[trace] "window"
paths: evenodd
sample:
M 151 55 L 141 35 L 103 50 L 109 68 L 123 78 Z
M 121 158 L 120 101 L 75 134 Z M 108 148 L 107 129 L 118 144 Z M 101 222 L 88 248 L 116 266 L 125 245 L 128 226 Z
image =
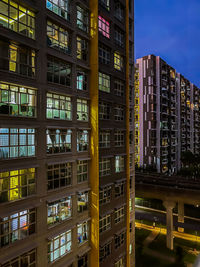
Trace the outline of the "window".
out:
M 125 89 L 124 82 L 120 80 L 115 80 L 114 83 L 114 91 L 115 95 L 120 96 L 124 96 Z
M 15 267 L 13 266 L 21 267 L 25 266 L 28 267 L 32 267 L 36 266 L 36 249 L 33 249 L 33 250 L 26 252 L 26 253 L 15 258 L 10 260 L 7 262 L 1 265 L 1 267 Z
M 101 133 L 100 131 L 99 138 L 99 147 L 102 148 L 106 148 L 110 147 L 110 131 L 102 131 Z
M 117 183 L 115 186 L 115 197 L 119 197 L 123 195 L 124 195 L 125 191 L 125 182 L 119 182 L 121 183 Z
M 121 258 L 116 262 L 114 267 L 124 267 L 125 265 L 124 266 L 124 262 L 123 258 Z
M 116 18 L 121 21 L 125 20 L 124 19 L 124 9 L 121 3 L 120 3 L 116 1 L 115 4 L 115 13 L 114 13 Z
M 110 49 L 105 46 L 100 44 L 99 47 L 99 62 L 103 64 L 110 64 Z
M 88 210 L 88 193 L 87 191 L 85 192 L 81 192 L 77 194 L 77 198 L 78 212 L 80 213 L 84 211 Z
M 65 62 L 59 61 L 52 58 L 50 59 L 48 59 L 47 66 L 47 80 L 48 82 L 57 83 L 62 85 L 69 86 L 71 85 L 71 65 Z
M 87 90 L 88 77 L 87 73 L 83 70 L 82 69 L 78 69 L 77 72 L 77 83 L 76 87 L 77 85 L 77 90 Z
M 9 201 L 18 200 L 34 194 L 35 194 L 36 189 L 36 185 L 35 168 L 28 168 L 30 169 L 11 170 L 13 171 L 0 172 L 0 203 Z
M 133 211 L 133 199 L 130 198 L 129 201 L 129 208 L 130 212 Z
M 35 228 L 36 218 L 35 220 L 36 214 L 36 210 L 34 209 L 28 209 L 30 210 L 25 210 L 18 212 L 14 213 L 11 215 L 1 218 L 0 219 L 0 230 L 1 228 L 0 237 L 0 247 L 2 247 L 10 244 L 13 243 L 18 240 L 21 240 L 34 233 L 35 233 Z
M 111 105 L 107 103 L 100 101 L 99 104 L 99 119 L 103 119 L 106 120 L 110 119 L 111 107 Z
M 114 68 L 121 71 L 123 70 L 123 57 L 117 52 L 115 52 L 114 55 Z
M 111 163 L 110 159 L 105 158 L 101 158 L 103 159 L 100 159 L 99 164 L 99 175 L 100 177 L 110 175 L 111 169 Z
M 100 247 L 100 262 L 101 262 L 111 254 L 111 242 L 106 243 L 103 247 Z
M 83 222 L 85 223 L 78 224 L 77 227 L 77 233 L 78 243 L 81 244 L 88 240 L 89 229 L 88 222 Z
M 132 167 L 133 169 L 133 165 L 134 159 L 133 158 L 133 154 L 130 154 L 130 164 L 129 164 L 131 169 Z
M 87 100 L 79 99 L 77 99 L 77 120 L 82 121 L 88 121 L 89 109 Z
M 86 160 L 79 160 L 77 163 L 77 179 L 78 183 L 83 182 L 88 180 L 88 161 Z
M 66 254 L 71 251 L 72 243 L 72 231 L 70 230 L 68 231 L 63 233 L 55 237 L 48 242 L 48 262 L 53 262 L 59 258 L 63 257 Z
M 116 44 L 122 47 L 124 46 L 124 32 L 120 29 L 116 27 L 115 30 L 114 35 L 114 39 Z
M 86 32 L 90 31 L 89 30 L 89 16 L 88 12 L 79 6 L 77 6 L 77 27 L 82 30 Z
M 124 146 L 124 142 L 125 136 L 124 135 L 124 131 L 121 131 L 119 130 L 114 132 L 116 133 L 114 134 L 115 138 L 115 146 L 118 147 Z
M 98 18 L 98 24 L 99 32 L 101 32 L 103 36 L 108 37 L 106 38 L 110 38 L 110 23 L 103 18 L 103 17 L 99 15 Z
M 16 73 L 24 76 L 31 77 L 31 78 L 35 76 L 35 50 L 29 48 L 24 46 L 19 46 L 15 44 L 11 44 L 3 41 L 0 41 L 0 68 L 7 71 Z
M 99 90 L 109 93 L 110 93 L 110 76 L 103 73 L 99 72 Z
M 77 151 L 79 152 L 88 151 L 89 145 L 89 134 L 87 130 L 81 130 L 77 131 Z
M 99 220 L 99 230 L 101 234 L 103 232 L 110 229 L 111 227 L 111 216 L 110 214 L 105 216 Z
M 99 192 L 99 203 L 100 205 L 103 204 L 109 203 L 111 199 L 111 186 L 106 187 L 102 188 Z
M 133 176 L 131 174 L 130 179 L 130 189 L 132 189 L 133 185 Z
M 23 157 L 30 157 L 35 156 L 35 129 L 31 129 L 11 128 L 0 128 L 0 159 L 14 158 Z
M 37 95 L 37 91 L 34 89 L 28 88 L 23 86 L 19 86 L 11 84 L 5 83 L 0 82 L 0 114 L 5 115 L 15 116 L 28 117 L 36 117 Z
M 130 109 L 129 114 L 129 123 L 132 123 L 133 121 L 133 109 Z
M 65 53 L 69 53 L 70 51 L 70 38 L 69 34 L 67 30 L 49 21 L 47 21 L 47 45 L 50 47 L 60 50 Z
M 124 171 L 124 156 L 115 156 L 115 172 L 120 172 Z
M 46 133 L 47 137 L 47 154 L 63 153 L 70 152 L 71 152 L 71 136 L 72 132 L 71 130 L 63 129 L 47 129 Z
M 51 11 L 67 20 L 71 19 L 70 18 L 69 9 L 69 0 L 47 0 L 46 5 L 47 9 L 51 10 Z
M 114 110 L 114 119 L 117 121 L 123 121 L 124 119 L 124 107 L 119 105 L 115 105 Z
M 89 255 L 85 254 L 79 258 L 78 261 L 78 267 L 88 267 L 88 256 Z
M 47 179 L 48 183 L 47 186 L 48 190 L 64 187 L 71 185 L 72 175 L 72 163 L 70 162 L 66 162 L 68 163 L 50 165 L 48 166 L 47 175 Z
M 10 0 L 5 0 L 0 2 L 0 25 L 7 28 L 33 39 L 35 39 L 35 14 L 31 11 L 15 2 Z
M 49 119 L 56 119 L 67 120 L 71 120 L 72 118 L 72 109 L 71 98 L 63 95 L 60 95 L 51 93 L 47 93 L 47 104 L 46 117 Z
M 80 38 L 82 37 L 77 37 L 77 57 L 78 59 L 86 61 L 87 60 L 88 50 L 88 42 L 84 39 Z
M 124 218 L 125 212 L 124 207 L 122 207 L 115 210 L 115 223 L 118 223 L 124 220 Z
M 133 145 L 134 140 L 133 135 L 133 131 L 130 131 L 129 134 L 129 144 L 132 145 Z
M 109 11 L 110 9 L 110 0 L 100 0 L 100 4 L 106 9 Z
M 124 244 L 125 240 L 125 232 L 123 232 L 117 235 L 115 235 L 115 240 L 114 238 L 115 244 L 115 249 L 116 249 L 122 245 Z
M 58 223 L 59 223 L 71 217 L 72 213 L 72 205 L 71 196 L 64 198 L 48 204 L 48 214 L 47 223 L 48 225 L 52 225 Z

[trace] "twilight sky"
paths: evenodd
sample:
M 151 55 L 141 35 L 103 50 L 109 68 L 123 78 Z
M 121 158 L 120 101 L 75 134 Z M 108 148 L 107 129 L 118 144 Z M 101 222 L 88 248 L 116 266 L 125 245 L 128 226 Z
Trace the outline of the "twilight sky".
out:
M 200 88 L 200 0 L 135 0 L 135 58 L 139 58 L 148 54 L 152 54 L 160 56 L 170 65 L 192 82 Z

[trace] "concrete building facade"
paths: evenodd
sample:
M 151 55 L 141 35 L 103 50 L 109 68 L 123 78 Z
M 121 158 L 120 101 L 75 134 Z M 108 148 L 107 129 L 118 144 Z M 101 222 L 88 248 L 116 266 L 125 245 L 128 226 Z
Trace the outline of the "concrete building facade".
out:
M 0 0 L 0 266 L 5 267 L 12 266 L 27 267 L 40 266 L 95 267 L 102 266 L 125 267 L 134 266 L 134 173 L 133 120 L 134 54 L 134 38 L 133 27 L 134 11 L 133 1 L 95 0 L 45 0 L 41 1 L 29 0 Z

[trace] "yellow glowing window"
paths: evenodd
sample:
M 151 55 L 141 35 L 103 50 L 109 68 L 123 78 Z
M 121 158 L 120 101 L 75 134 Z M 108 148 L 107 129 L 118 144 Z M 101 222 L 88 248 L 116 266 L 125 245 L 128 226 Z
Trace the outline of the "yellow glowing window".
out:
M 35 180 L 35 168 L 30 168 L 28 169 L 14 170 L 0 173 L 0 203 L 2 202 L 6 202 L 21 199 L 34 194 L 35 192 L 36 187 Z
M 114 68 L 121 71 L 123 68 L 123 57 L 117 52 L 115 52 L 114 55 Z

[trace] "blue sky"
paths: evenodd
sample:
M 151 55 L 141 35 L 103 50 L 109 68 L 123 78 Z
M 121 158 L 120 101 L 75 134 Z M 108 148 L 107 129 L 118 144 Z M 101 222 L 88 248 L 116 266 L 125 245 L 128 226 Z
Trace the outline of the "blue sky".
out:
M 154 54 L 160 56 L 170 65 L 196 85 L 200 87 L 200 0 L 135 0 L 135 57 L 138 58 L 148 54 Z

